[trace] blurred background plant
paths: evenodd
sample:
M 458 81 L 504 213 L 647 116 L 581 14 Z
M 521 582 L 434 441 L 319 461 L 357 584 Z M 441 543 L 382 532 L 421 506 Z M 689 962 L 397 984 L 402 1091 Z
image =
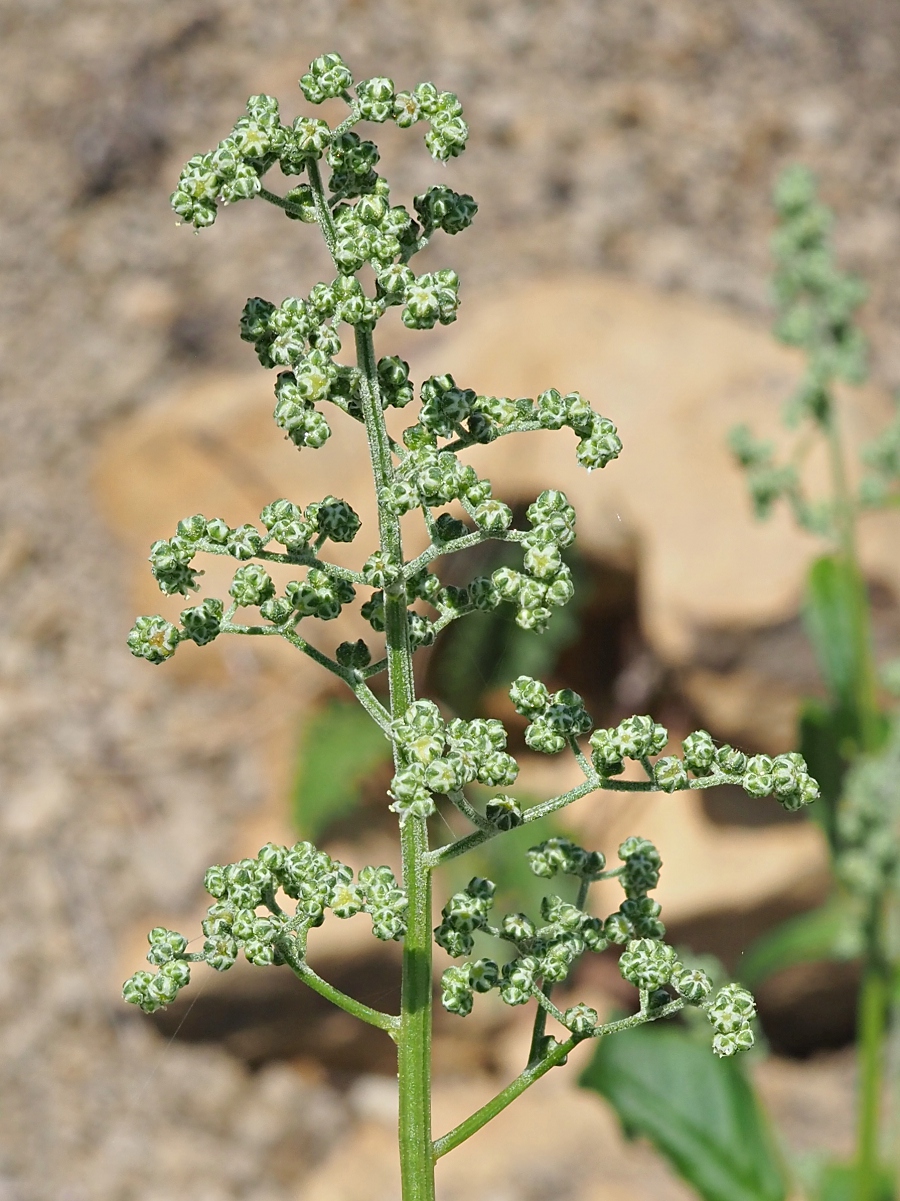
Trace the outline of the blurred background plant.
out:
M 822 784 L 823 798 L 809 814 L 827 837 L 833 873 L 832 889 L 822 904 L 776 926 L 747 948 L 737 968 L 744 983 L 755 988 L 777 973 L 801 963 L 863 961 L 857 1013 L 857 1148 L 853 1162 L 795 1165 L 818 1201 L 888 1201 L 896 1196 L 897 1130 L 886 1129 L 887 1071 L 896 1061 L 889 1045 L 895 1032 L 900 980 L 900 714 L 890 700 L 900 692 L 900 662 L 875 663 L 870 595 L 859 556 L 859 524 L 868 512 L 900 505 L 900 414 L 851 462 L 840 413 L 855 397 L 840 387 L 863 384 L 867 376 L 865 339 L 854 318 L 866 295 L 862 281 L 838 268 L 831 243 L 832 213 L 819 201 L 814 176 L 797 165 L 783 172 L 773 193 L 778 225 L 773 240 L 778 340 L 803 350 L 807 366 L 799 387 L 784 409 L 784 424 L 795 436 L 785 454 L 743 425 L 732 430 L 731 449 L 746 475 L 757 518 L 767 519 L 778 502 L 787 503 L 797 524 L 829 546 L 809 567 L 803 617 L 825 689 L 825 700 L 804 700 L 798 719 L 798 747 Z M 601 1045 L 581 1082 L 606 1096 L 630 1130 L 647 1135 L 706 1201 L 787 1197 L 792 1175 L 769 1134 L 767 1120 L 742 1064 L 708 1066 L 691 1031 L 647 1031 L 632 1036 L 633 1047 Z M 813 494 L 803 468 L 822 450 L 828 467 L 824 494 Z M 669 1072 L 655 1072 L 660 1051 L 672 1058 Z M 897 1078 L 893 1076 L 895 1118 Z

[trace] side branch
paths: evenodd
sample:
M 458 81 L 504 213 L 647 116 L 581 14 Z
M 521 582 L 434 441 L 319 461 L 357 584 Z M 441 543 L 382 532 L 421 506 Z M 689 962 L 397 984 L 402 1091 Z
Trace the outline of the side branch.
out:
M 478 830 L 451 843 L 427 853 L 424 858 L 425 865 L 430 868 L 439 866 L 478 846 L 503 832 L 493 826 L 489 829 Z M 523 823 L 535 821 L 606 785 L 597 776 L 567 792 L 526 810 L 523 815 Z
M 343 667 L 309 643 L 294 631 L 272 627 L 273 631 L 280 634 L 285 640 L 342 680 L 353 692 L 363 707 L 389 739 L 391 736 L 391 716 L 367 685 L 359 672 Z
M 477 530 L 442 544 L 434 543 L 412 560 L 406 563 L 403 572 L 403 578 L 408 580 L 436 559 L 446 555 L 453 554 L 488 541 L 521 542 L 525 535 L 524 531 L 512 530 L 492 532 Z
M 288 940 L 279 940 L 278 946 L 287 962 L 298 978 L 319 994 L 336 1006 L 355 1017 L 386 1032 L 396 1041 L 396 1033 L 401 1025 L 399 1017 L 376 1010 L 351 997 L 324 980 L 298 956 Z
M 539 1060 L 528 1065 L 521 1074 L 493 1098 L 448 1133 L 433 1142 L 433 1151 L 435 1160 L 457 1147 L 488 1123 L 528 1088 L 554 1067 L 563 1064 L 573 1048 L 587 1038 L 599 1038 L 670 1016 L 681 1011 L 686 1005 L 685 999 L 679 998 L 653 1011 L 645 1010 L 630 1017 L 598 1026 L 587 1034 L 570 1036 L 564 1043 L 557 1043 Z M 550 1004 L 551 1012 L 556 1008 Z

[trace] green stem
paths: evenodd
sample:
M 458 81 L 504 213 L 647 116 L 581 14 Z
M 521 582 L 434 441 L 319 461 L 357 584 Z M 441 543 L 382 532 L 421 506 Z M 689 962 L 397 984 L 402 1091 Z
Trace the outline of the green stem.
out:
M 572 1049 L 586 1038 L 600 1038 L 671 1016 L 681 1011 L 687 1002 L 679 998 L 655 1010 L 641 1013 L 596 1027 L 588 1035 L 572 1035 L 563 1043 L 556 1043 L 537 1063 L 530 1063 L 514 1081 L 478 1110 L 452 1130 L 434 1142 L 434 1159 L 439 1158 L 465 1141 L 495 1117 L 530 1086 L 546 1074 L 550 1069 L 563 1063 Z
M 355 1017 L 386 1032 L 396 1040 L 400 1022 L 398 1017 L 372 1008 L 344 993 L 323 979 L 298 956 L 287 940 L 281 940 L 279 947 L 292 970 L 305 984 L 336 1006 Z
M 403 1201 L 435 1201 L 431 1127 L 432 934 L 431 929 L 431 876 L 424 863 L 429 843 L 425 819 L 408 816 L 400 826 L 404 885 L 408 898 L 407 929 L 403 944 L 400 1029 L 398 1034 L 399 1142 Z M 380 496 L 394 478 L 389 437 L 385 427 L 372 334 L 368 328 L 355 328 L 361 397 L 376 491 Z M 385 635 L 392 718 L 400 718 L 415 698 L 405 582 L 401 579 L 385 591 Z M 380 549 L 389 563 L 402 568 L 403 560 L 399 516 L 379 505 Z
M 534 1063 L 530 1063 L 520 1075 L 487 1103 L 452 1130 L 434 1142 L 433 1153 L 435 1161 L 465 1141 L 495 1117 L 528 1088 L 554 1067 L 563 1063 L 569 1053 L 581 1039 L 572 1035 L 566 1042 L 553 1046 L 545 1056 Z
M 870 921 L 867 960 L 860 992 L 858 1012 L 858 1048 L 859 1062 L 857 1158 L 854 1201 L 878 1201 L 880 1180 L 880 1151 L 879 1140 L 887 1021 L 890 992 L 891 970 L 882 953 L 880 933 L 880 912 L 875 912 Z

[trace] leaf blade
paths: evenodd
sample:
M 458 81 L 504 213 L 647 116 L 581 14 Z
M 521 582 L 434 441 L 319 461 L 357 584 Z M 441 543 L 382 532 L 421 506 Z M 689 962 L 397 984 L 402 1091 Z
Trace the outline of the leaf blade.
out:
M 626 1130 L 646 1136 L 705 1201 L 784 1201 L 787 1193 L 785 1174 L 762 1110 L 739 1061 L 715 1059 L 708 1045 L 680 1029 L 647 1027 L 603 1040 L 579 1083 L 598 1092 L 612 1104 Z

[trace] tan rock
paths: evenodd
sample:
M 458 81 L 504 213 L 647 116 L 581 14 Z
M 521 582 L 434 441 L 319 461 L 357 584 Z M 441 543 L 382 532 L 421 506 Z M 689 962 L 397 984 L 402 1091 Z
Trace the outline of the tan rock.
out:
M 466 299 L 464 323 L 430 340 L 401 335 L 400 346 L 411 360 L 414 378 L 450 369 L 460 383 L 490 393 L 534 395 L 545 387 L 577 388 L 618 424 L 625 445 L 621 459 L 591 476 L 576 465 L 571 433 L 509 437 L 468 456 L 507 500 L 526 499 L 545 487 L 563 487 L 578 508 L 580 544 L 588 554 L 637 556 L 643 623 L 656 652 L 670 663 L 689 665 L 705 630 L 780 622 L 797 610 L 807 563 L 822 547 L 781 513 L 765 526 L 752 520 L 743 480 L 725 448 L 729 427 L 746 420 L 762 435 L 777 429 L 780 406 L 799 378 L 799 359 L 775 344 L 767 331 L 708 304 L 609 278 L 586 276 L 537 282 Z M 271 378 L 258 371 L 244 375 L 199 376 L 123 426 L 100 450 L 95 477 L 98 503 L 122 541 L 127 560 L 134 565 L 133 594 L 137 610 L 176 615 L 182 603 L 161 597 L 143 561 L 150 541 L 171 532 L 180 517 L 199 511 L 236 523 L 254 519 L 264 504 L 282 494 L 304 504 L 335 490 L 347 498 L 363 517 L 363 531 L 353 547 L 335 547 L 335 558 L 356 565 L 372 547 L 376 525 L 365 442 L 357 425 L 334 411 L 334 436 L 321 451 L 296 453 L 271 422 Z M 626 834 L 641 832 L 658 840 L 666 863 L 662 899 L 681 918 L 709 906 L 740 907 L 825 870 L 822 846 L 811 828 L 731 832 L 708 827 L 694 797 L 642 800 L 611 798 L 582 804 L 583 820 L 609 853 Z M 297 715 L 333 682 L 276 639 L 219 640 L 212 648 L 183 647 L 166 672 L 214 671 L 223 687 L 243 686 L 248 696 L 248 726 L 268 728 L 271 814 L 282 814 Z M 686 676 L 693 701 L 725 728 L 746 729 L 749 715 L 769 714 L 764 733 L 782 749 L 792 698 L 758 679 L 725 679 L 697 670 Z M 900 585 L 900 564 L 893 552 L 900 514 L 869 522 L 863 548 L 870 572 L 890 584 Z M 889 414 L 889 402 L 867 389 L 845 402 L 843 417 L 853 444 L 870 437 Z M 321 632 L 323 646 L 370 631 L 349 611 Z M 214 559 L 204 582 L 212 594 L 224 595 L 234 562 Z M 254 851 L 261 823 L 257 815 L 252 834 L 238 834 L 239 852 Z M 410 516 L 406 542 L 410 552 L 423 544 L 424 532 Z M 402 413 L 390 414 L 397 431 L 409 421 Z

